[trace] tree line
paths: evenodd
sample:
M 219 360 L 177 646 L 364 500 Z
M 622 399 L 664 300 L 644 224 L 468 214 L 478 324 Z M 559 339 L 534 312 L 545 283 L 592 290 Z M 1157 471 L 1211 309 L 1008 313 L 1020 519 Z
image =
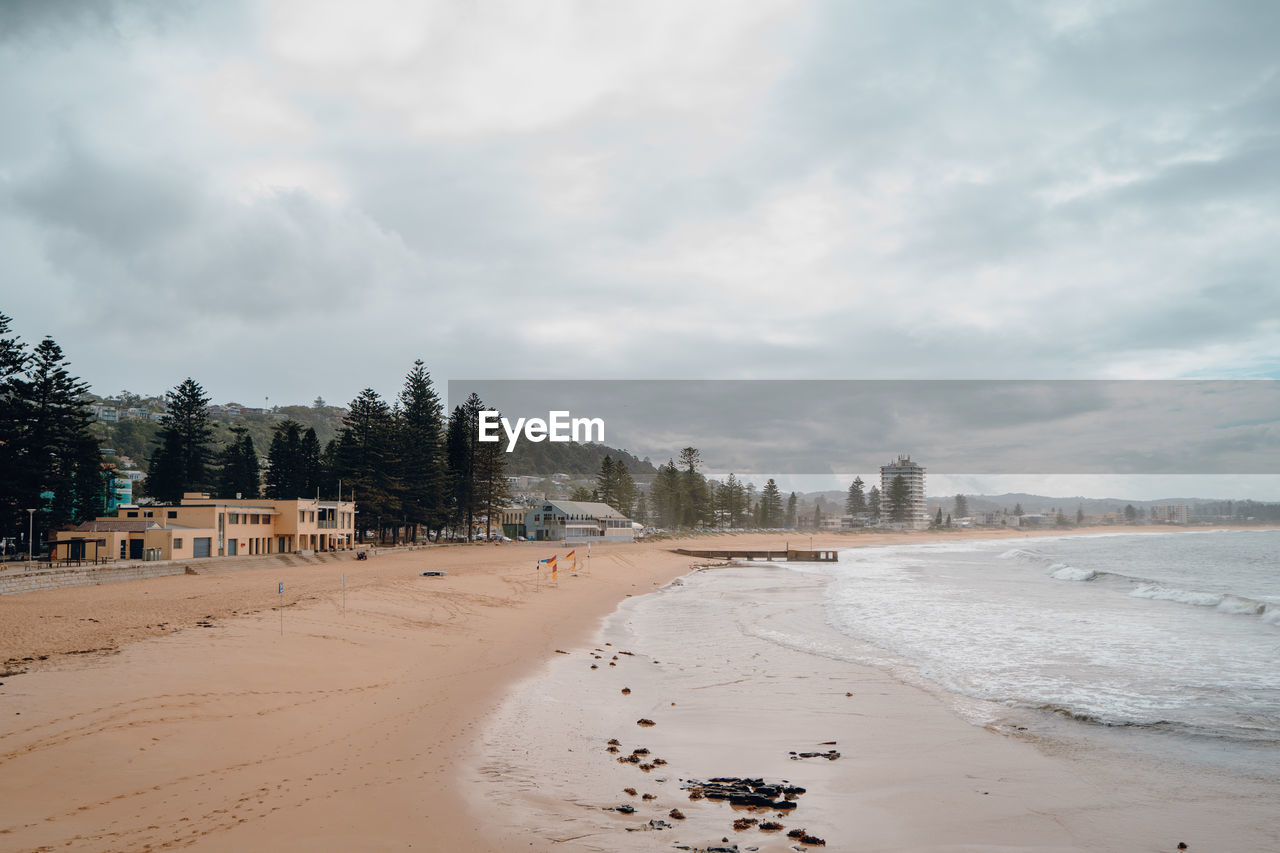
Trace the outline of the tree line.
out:
M 0 532 L 14 552 L 27 552 L 51 530 L 91 518 L 102 511 L 111 471 L 104 468 L 100 445 L 90 429 L 94 417 L 83 397 L 89 386 L 68 371 L 70 365 L 57 343 L 47 336 L 32 349 L 11 332 L 12 319 L 0 313 L 0 461 Z
M 207 398 L 200 384 L 190 377 L 166 395 L 166 413 L 160 423 L 160 445 L 151 460 L 148 492 L 160 502 L 177 502 L 185 492 L 214 491 L 223 497 L 292 499 L 302 497 L 357 500 L 359 508 L 358 536 L 364 542 L 366 531 L 375 531 L 379 541 L 427 538 L 438 540 L 447 533 L 471 540 L 482 518 L 488 534 L 498 523 L 497 516 L 509 497 L 505 454 L 500 443 L 478 442 L 478 419 L 485 405 L 475 393 L 445 416 L 443 404 L 421 359 L 407 373 L 400 395 L 390 404 L 371 388 L 364 389 L 350 404 L 337 435 L 322 448 L 314 429 L 287 418 L 275 425 L 264 469 L 259 470 L 258 453 L 250 435 L 234 426 L 232 439 L 218 451 L 213 445 Z

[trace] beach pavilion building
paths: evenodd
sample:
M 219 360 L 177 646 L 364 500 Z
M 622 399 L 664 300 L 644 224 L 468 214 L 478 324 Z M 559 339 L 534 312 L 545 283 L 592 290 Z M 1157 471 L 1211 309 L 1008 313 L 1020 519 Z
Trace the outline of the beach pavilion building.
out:
M 598 502 L 555 501 L 542 502 L 528 509 L 525 514 L 525 530 L 528 539 L 540 541 L 633 541 L 635 535 L 632 521 L 607 504 Z
M 881 467 L 880 493 L 881 497 L 881 519 L 885 519 L 889 512 L 888 498 L 891 486 L 896 477 L 902 476 L 908 490 L 908 505 L 905 519 L 901 524 L 909 529 L 927 529 L 930 525 L 930 518 L 925 496 L 925 468 L 912 461 L 909 456 L 898 456 L 897 460 Z
M 240 556 L 346 550 L 354 547 L 356 506 L 353 501 L 328 501 L 313 499 L 215 499 L 204 493 L 187 493 L 177 505 L 121 506 L 114 516 L 105 516 L 54 534 L 53 560 L 176 560 L 220 556 Z

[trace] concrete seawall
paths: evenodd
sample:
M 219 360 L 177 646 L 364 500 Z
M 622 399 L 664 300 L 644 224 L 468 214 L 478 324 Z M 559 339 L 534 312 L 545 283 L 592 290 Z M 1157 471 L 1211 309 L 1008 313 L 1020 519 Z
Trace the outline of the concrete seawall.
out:
M 16 594 L 41 590 L 77 586 L 82 586 L 183 574 L 187 571 L 185 564 L 164 563 L 154 565 L 48 568 L 35 569 L 30 571 L 17 571 L 11 570 L 0 572 L 0 595 Z

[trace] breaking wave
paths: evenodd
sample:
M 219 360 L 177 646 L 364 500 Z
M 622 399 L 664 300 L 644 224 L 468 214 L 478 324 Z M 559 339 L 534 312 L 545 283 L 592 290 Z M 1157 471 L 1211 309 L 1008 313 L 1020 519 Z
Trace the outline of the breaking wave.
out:
M 1047 575 L 1056 580 L 1068 582 L 1106 582 L 1129 588 L 1132 597 L 1183 604 L 1191 606 L 1213 608 L 1224 614 L 1257 617 L 1266 624 L 1280 626 L 1280 603 L 1264 601 L 1224 592 L 1212 592 L 1179 588 L 1153 579 L 1113 572 L 1079 568 L 1063 562 L 1054 562 L 1051 556 L 1032 548 L 1012 548 L 998 555 L 998 559 L 1023 561 L 1043 566 Z
M 1189 590 L 1165 586 L 1158 583 L 1143 583 L 1129 594 L 1134 597 L 1175 602 L 1200 607 L 1210 607 L 1230 615 L 1241 615 L 1262 617 L 1264 622 L 1275 624 L 1279 621 L 1280 613 L 1274 605 L 1254 599 L 1225 593 L 1217 593 Z
M 1057 563 L 1049 566 L 1049 573 L 1051 577 L 1058 580 L 1078 582 L 1084 582 L 1092 580 L 1097 577 L 1097 573 L 1089 569 L 1081 569 L 1062 563 Z

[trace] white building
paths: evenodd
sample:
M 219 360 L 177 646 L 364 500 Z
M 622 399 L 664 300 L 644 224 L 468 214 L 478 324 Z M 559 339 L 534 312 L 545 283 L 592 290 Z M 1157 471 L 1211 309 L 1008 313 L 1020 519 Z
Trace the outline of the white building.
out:
M 893 522 L 889 498 L 893 481 L 900 475 L 907 486 L 908 504 L 905 518 L 900 523 L 909 528 L 918 529 L 925 529 L 929 527 L 931 519 L 929 515 L 925 495 L 925 468 L 912 461 L 909 456 L 899 456 L 897 460 L 881 467 L 880 500 L 881 520 Z
M 1173 504 L 1154 504 L 1150 510 L 1150 520 L 1154 522 L 1164 522 L 1176 524 L 1188 524 L 1188 506 L 1184 503 L 1175 503 Z
M 528 539 L 539 541 L 571 541 L 600 539 L 618 541 L 629 541 L 634 539 L 634 529 L 632 521 L 607 504 L 596 502 L 576 502 L 555 500 L 542 503 L 527 510 L 524 517 L 525 533 Z

